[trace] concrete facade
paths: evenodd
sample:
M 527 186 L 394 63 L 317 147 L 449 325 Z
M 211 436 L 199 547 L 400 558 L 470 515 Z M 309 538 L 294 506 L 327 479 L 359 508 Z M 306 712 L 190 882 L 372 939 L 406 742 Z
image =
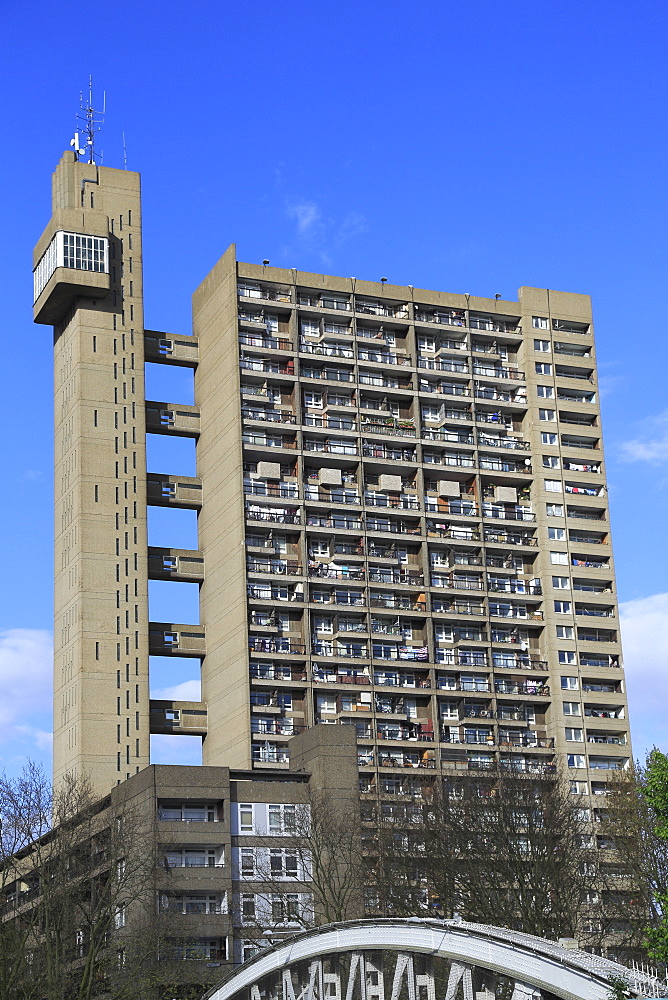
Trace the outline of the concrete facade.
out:
M 603 792 L 607 775 L 631 759 L 613 569 L 590 298 L 526 286 L 512 302 L 239 263 L 232 245 L 194 294 L 192 336 L 143 330 L 139 175 L 81 164 L 66 153 L 55 172 L 53 217 L 34 254 L 43 263 L 54 233 L 63 231 L 109 240 L 108 272 L 54 265 L 36 302 L 36 321 L 54 324 L 56 380 L 56 780 L 69 771 L 89 773 L 99 794 L 148 764 L 148 732 L 202 735 L 204 765 L 282 770 L 288 768 L 288 739 L 323 723 L 348 726 L 355 731 L 361 791 L 370 798 L 406 794 L 428 774 L 477 773 L 497 761 L 519 771 L 555 770 L 562 763 L 581 795 Z M 195 703 L 149 702 L 148 654 L 201 659 L 202 701 Z M 146 504 L 198 510 L 198 551 L 146 548 Z M 200 584 L 200 623 L 148 622 L 148 579 L 184 580 Z M 145 432 L 189 437 L 197 440 L 197 478 L 145 469 Z M 195 406 L 144 399 L 144 361 L 194 369 Z

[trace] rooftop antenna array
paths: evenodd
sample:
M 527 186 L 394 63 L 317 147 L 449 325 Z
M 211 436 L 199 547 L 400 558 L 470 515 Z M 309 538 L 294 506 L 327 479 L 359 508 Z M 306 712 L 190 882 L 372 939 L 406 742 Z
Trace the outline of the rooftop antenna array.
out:
M 101 154 L 95 154 L 95 136 L 101 129 L 106 111 L 106 92 L 103 93 L 103 107 L 101 112 L 97 112 L 93 107 L 92 84 L 92 74 L 89 78 L 89 94 L 87 99 L 84 103 L 83 92 L 80 93 L 80 107 L 81 113 L 77 115 L 77 120 L 83 123 L 82 126 L 78 126 L 70 143 L 78 160 L 92 164 L 96 163 L 96 156 L 101 160 Z

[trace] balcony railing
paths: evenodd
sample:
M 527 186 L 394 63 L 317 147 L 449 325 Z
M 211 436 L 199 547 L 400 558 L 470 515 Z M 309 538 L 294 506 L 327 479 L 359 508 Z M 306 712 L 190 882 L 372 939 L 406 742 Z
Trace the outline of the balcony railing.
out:
M 525 381 L 525 374 L 519 370 L 500 366 L 483 365 L 478 362 L 474 361 L 473 368 L 473 375 L 476 376 L 500 378 L 515 381 Z
M 260 481 L 246 480 L 244 483 L 244 493 L 261 496 L 265 496 L 287 498 L 299 498 L 299 488 L 297 483 L 268 483 Z
M 246 509 L 246 519 L 258 521 L 264 521 L 276 523 L 287 523 L 291 524 L 300 523 L 301 520 L 299 511 L 280 511 L 269 508 L 264 508 L 260 509 Z
M 294 364 L 292 361 L 283 362 L 257 358 L 242 358 L 239 361 L 240 367 L 248 370 L 274 374 L 286 374 L 295 375 Z
M 519 695 L 529 695 L 548 696 L 550 692 L 550 687 L 537 681 L 517 682 L 518 683 L 502 680 L 495 680 L 495 690 L 497 694 Z
M 306 520 L 306 524 L 310 526 L 356 530 L 361 530 L 363 527 L 363 522 L 359 519 L 355 518 L 337 517 L 309 515 Z
M 358 360 L 362 362 L 368 362 L 392 365 L 406 366 L 411 364 L 411 358 L 389 352 L 384 352 L 369 350 L 365 350 L 360 347 L 358 350 Z
M 306 438 L 303 443 L 304 451 L 323 453 L 350 455 L 357 455 L 359 454 L 356 442 L 333 442 L 322 439 L 310 439 Z
M 524 450 L 526 451 L 530 449 L 530 443 L 521 439 L 510 437 L 492 437 L 482 434 L 478 434 L 478 445 L 482 447 L 495 447 L 514 450 Z
M 487 503 L 483 503 L 482 512 L 483 517 L 488 518 L 502 519 L 520 521 L 535 521 L 536 514 L 524 508 L 517 508 L 511 509 L 493 506 Z
M 302 575 L 302 566 L 296 563 L 280 560 L 247 560 L 247 572 L 254 573 L 270 574 L 288 576 L 295 576 Z
M 276 423 L 288 423 L 292 424 L 296 422 L 296 418 L 294 414 L 289 412 L 264 409 L 252 409 L 242 408 L 242 418 L 249 420 L 255 420 Z
M 305 655 L 306 649 L 304 644 L 296 642 L 290 638 L 275 637 L 267 636 L 249 636 L 249 650 L 252 652 L 286 654 Z
M 340 430 L 355 430 L 357 426 L 357 422 L 354 418 L 338 416 L 321 416 L 308 413 L 303 413 L 303 422 L 305 426 L 319 427 Z
M 408 448 L 393 448 L 384 446 L 379 443 L 368 442 L 364 441 L 362 448 L 362 454 L 364 457 L 379 458 L 388 461 L 416 462 L 416 450 Z
M 463 361 L 435 359 L 430 358 L 418 357 L 417 367 L 420 369 L 455 372 L 469 374 L 469 369 L 468 364 Z
M 313 355 L 354 359 L 354 350 L 350 347 L 346 347 L 342 345 L 327 345 L 316 343 L 301 342 L 299 346 L 300 353 L 305 353 Z
M 291 351 L 293 347 L 292 341 L 282 338 L 268 336 L 264 336 L 258 333 L 243 333 L 239 335 L 239 343 L 246 346 L 258 347 L 268 349 L 282 350 Z
M 397 570 L 384 567 L 369 567 L 368 576 L 370 582 L 386 583 L 395 583 L 410 586 L 424 585 L 424 577 L 422 573 Z
M 403 421 L 390 418 L 381 418 L 375 419 L 364 416 L 361 417 L 361 429 L 364 433 L 373 434 L 389 434 L 406 437 L 416 437 L 416 429 L 413 421 Z
M 489 579 L 487 586 L 489 591 L 519 594 L 531 594 L 538 595 L 542 594 L 542 587 L 540 582 L 534 582 L 528 583 L 522 580 L 508 579 L 509 580 Z
M 412 381 L 410 377 L 404 378 L 403 379 L 397 376 L 377 375 L 371 375 L 364 373 L 360 373 L 358 379 L 359 383 L 363 384 L 396 389 L 411 389 Z
M 410 595 L 398 595 L 384 594 L 381 596 L 372 596 L 368 602 L 371 607 L 421 611 L 426 611 L 426 602 L 423 600 L 414 600 Z
M 365 580 L 365 571 L 364 567 L 353 566 L 342 568 L 329 566 L 322 564 L 310 565 L 308 569 L 308 575 L 315 578 L 345 580 Z
M 440 311 L 431 311 L 416 309 L 415 314 L 415 320 L 419 322 L 427 322 L 456 327 L 466 327 L 466 319 L 465 312 L 460 310 Z
M 399 494 L 384 496 L 380 495 L 372 496 L 365 492 L 364 499 L 364 504 L 368 506 L 386 508 L 420 510 L 420 502 L 418 496 Z

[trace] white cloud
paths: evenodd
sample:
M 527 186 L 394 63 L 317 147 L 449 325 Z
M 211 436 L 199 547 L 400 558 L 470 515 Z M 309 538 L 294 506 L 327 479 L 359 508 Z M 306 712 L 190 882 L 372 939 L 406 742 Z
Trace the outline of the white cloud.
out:
M 48 631 L 35 629 L 12 629 L 0 633 L 0 688 L 4 695 L 0 702 L 0 742 L 4 747 L 3 753 L 22 750 L 31 754 L 33 750 L 44 751 L 50 749 L 51 733 L 46 730 L 51 712 L 53 659 L 52 638 Z
M 637 437 L 621 444 L 622 457 L 629 461 L 641 461 L 657 465 L 668 461 L 668 410 L 642 421 L 640 426 L 645 430 Z
M 304 235 L 311 232 L 315 226 L 319 223 L 321 216 L 320 210 L 314 202 L 305 201 L 288 205 L 287 211 L 289 216 L 296 219 L 297 225 L 297 230 L 300 235 Z
M 160 700 L 189 701 L 201 701 L 201 684 L 199 680 L 188 680 L 176 685 L 169 686 L 152 692 L 151 697 Z
M 625 669 L 630 711 L 631 732 L 635 757 L 644 758 L 646 752 L 655 744 L 665 751 L 668 747 L 668 732 L 665 721 L 665 708 L 668 703 L 668 592 L 620 604 L 620 609 L 625 661 Z

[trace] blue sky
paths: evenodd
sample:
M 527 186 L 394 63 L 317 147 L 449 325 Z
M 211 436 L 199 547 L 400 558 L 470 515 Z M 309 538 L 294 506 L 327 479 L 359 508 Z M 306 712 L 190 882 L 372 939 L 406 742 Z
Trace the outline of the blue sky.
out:
M 627 670 L 637 754 L 655 742 L 667 747 L 663 722 L 668 694 L 668 597 L 666 533 L 668 482 L 668 402 L 665 397 L 666 343 L 666 157 L 668 8 L 655 2 L 426 2 L 411 7 L 397 1 L 272 4 L 118 2 L 105 9 L 74 1 L 64 5 L 5 5 L 0 70 L 5 234 L 2 391 L 5 483 L 1 492 L 4 568 L 0 609 L 0 682 L 7 694 L 0 709 L 0 759 L 13 770 L 25 755 L 48 756 L 52 555 L 52 404 L 50 331 L 31 324 L 31 249 L 50 216 L 50 174 L 73 133 L 79 93 L 93 73 L 96 94 L 106 89 L 108 113 L 100 143 L 106 165 L 122 167 L 125 134 L 128 166 L 143 174 L 146 323 L 150 328 L 189 332 L 191 292 L 231 241 L 237 241 L 240 259 L 376 279 L 512 299 L 521 284 L 591 293 L 594 302 L 619 590 L 624 606 Z M 192 520 L 152 521 L 152 541 L 192 537 Z M 188 393 L 182 373 L 155 381 L 156 391 Z M 157 587 L 151 596 L 153 615 L 177 594 Z M 164 676 L 166 686 L 192 675 Z M 167 461 L 189 463 L 188 451 Z

